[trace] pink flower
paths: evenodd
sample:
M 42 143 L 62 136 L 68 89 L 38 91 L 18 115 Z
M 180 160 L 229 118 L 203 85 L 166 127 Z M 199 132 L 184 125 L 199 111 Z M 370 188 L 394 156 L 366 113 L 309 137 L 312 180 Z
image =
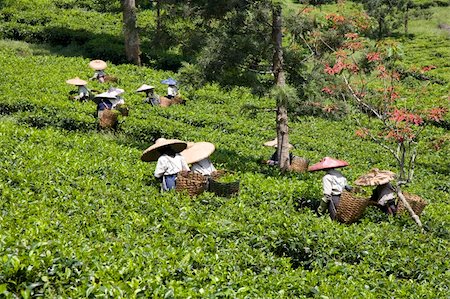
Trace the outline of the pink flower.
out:
M 380 61 L 381 60 L 380 53 L 376 52 L 371 52 L 367 54 L 366 57 L 367 58 L 369 62 L 378 61 Z
M 335 92 L 333 90 L 328 87 L 323 87 L 321 91 L 330 95 L 331 95 Z

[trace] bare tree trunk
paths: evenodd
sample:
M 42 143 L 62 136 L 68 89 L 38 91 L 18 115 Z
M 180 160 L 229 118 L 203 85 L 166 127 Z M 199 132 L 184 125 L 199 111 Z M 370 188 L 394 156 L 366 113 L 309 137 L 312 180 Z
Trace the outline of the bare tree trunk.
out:
M 413 219 L 419 227 L 420 228 L 422 233 L 424 233 L 425 232 L 422 225 L 421 221 L 419 217 L 414 211 L 409 204 L 401 191 L 400 186 L 398 186 L 397 189 L 397 194 L 399 198 L 402 202 L 404 206 L 410 214 Z
M 272 8 L 272 41 L 274 46 L 273 65 L 273 72 L 275 80 L 275 84 L 280 87 L 285 86 L 285 75 L 283 67 L 284 61 L 283 61 L 282 38 L 282 10 L 280 5 L 276 5 L 274 4 Z M 288 119 L 286 103 L 282 101 L 277 101 L 277 114 L 276 118 L 277 130 L 277 142 L 279 167 L 283 171 L 287 171 L 290 165 L 289 156 L 288 123 Z
M 404 14 L 404 34 L 406 38 L 408 35 L 408 30 L 409 14 L 409 4 L 407 1 L 406 6 Z
M 159 37 L 161 33 L 161 7 L 160 0 L 157 0 L 156 3 L 156 9 L 157 15 L 156 20 L 157 24 L 156 29 L 156 35 Z
M 140 54 L 141 54 L 140 47 L 140 43 L 137 25 L 136 24 L 136 11 L 135 0 L 122 0 L 123 19 L 124 27 L 125 49 L 127 60 L 131 63 L 138 65 L 141 65 Z

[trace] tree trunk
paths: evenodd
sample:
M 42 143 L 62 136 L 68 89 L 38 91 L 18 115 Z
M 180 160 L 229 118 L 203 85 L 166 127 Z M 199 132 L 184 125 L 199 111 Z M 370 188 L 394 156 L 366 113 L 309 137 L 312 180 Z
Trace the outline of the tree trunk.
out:
M 156 3 L 156 10 L 157 14 L 156 21 L 157 24 L 156 29 L 156 36 L 159 37 L 161 33 L 161 7 L 160 0 L 157 0 Z
M 399 198 L 402 202 L 404 206 L 410 214 L 413 219 L 419 227 L 420 228 L 422 233 L 424 233 L 425 232 L 422 225 L 421 221 L 418 215 L 416 215 L 414 211 L 409 204 L 401 191 L 400 186 L 398 186 L 397 189 L 397 194 Z
M 408 29 L 409 13 L 409 4 L 407 1 L 405 10 L 404 15 L 404 34 L 406 38 L 408 35 Z
M 124 27 L 125 51 L 127 59 L 132 64 L 141 65 L 140 54 L 140 43 L 137 25 L 136 24 L 136 11 L 135 0 L 122 0 L 123 19 Z
M 273 72 L 276 85 L 280 87 L 285 86 L 285 75 L 283 67 L 282 33 L 282 10 L 280 5 L 273 4 L 272 9 L 272 40 L 274 48 L 273 63 Z M 288 122 L 287 107 L 285 102 L 278 100 L 277 105 L 277 114 L 276 118 L 277 130 L 277 138 L 278 156 L 279 166 L 282 171 L 287 171 L 290 165 L 289 157 Z

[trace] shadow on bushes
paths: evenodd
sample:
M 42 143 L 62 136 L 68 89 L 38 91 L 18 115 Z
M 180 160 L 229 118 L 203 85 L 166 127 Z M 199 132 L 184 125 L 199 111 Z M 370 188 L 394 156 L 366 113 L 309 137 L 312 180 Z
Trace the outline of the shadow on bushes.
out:
M 99 58 L 113 62 L 115 64 L 126 63 L 127 61 L 125 55 L 124 43 L 122 38 L 108 34 L 96 34 L 83 29 L 76 29 L 78 30 L 62 27 L 49 27 L 43 29 L 41 39 L 38 38 L 38 43 L 43 41 L 53 46 L 60 46 L 48 50 L 57 54 L 67 56 L 80 56 L 92 58 Z

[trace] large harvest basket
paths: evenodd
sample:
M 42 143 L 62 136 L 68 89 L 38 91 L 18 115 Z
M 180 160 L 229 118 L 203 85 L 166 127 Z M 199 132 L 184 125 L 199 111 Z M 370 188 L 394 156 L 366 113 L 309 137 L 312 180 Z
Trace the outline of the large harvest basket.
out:
M 348 224 L 355 222 L 360 219 L 364 212 L 370 200 L 365 198 L 355 196 L 353 193 L 347 191 L 343 191 L 341 195 L 339 203 L 337 209 L 336 219 L 340 222 Z
M 160 100 L 160 106 L 163 107 L 168 107 L 172 105 L 172 101 L 169 99 L 165 97 L 161 96 L 159 100 Z
M 103 111 L 101 117 L 99 121 L 99 124 L 101 128 L 108 128 L 115 127 L 113 126 L 117 123 L 118 117 L 118 113 L 110 109 L 106 109 L 104 110 Z
M 415 213 L 416 215 L 420 216 L 425 207 L 428 203 L 422 198 L 420 196 L 403 192 L 403 194 L 405 198 Z M 399 214 L 407 211 L 402 201 L 400 200 L 398 201 L 397 212 Z
M 209 181 L 209 191 L 215 193 L 215 195 L 222 197 L 230 197 L 234 195 L 239 194 L 238 193 L 240 189 L 240 182 L 239 180 L 232 182 L 223 183 L 218 181 L 212 177 L 211 177 Z
M 290 171 L 299 172 L 305 172 L 308 170 L 309 160 L 306 159 L 302 157 L 300 157 L 295 156 L 292 160 L 289 169 Z
M 181 172 L 177 174 L 176 185 L 176 191 L 182 191 L 186 190 L 190 196 L 195 196 L 201 194 L 206 188 L 207 182 L 207 178 L 200 174 L 192 172 Z

